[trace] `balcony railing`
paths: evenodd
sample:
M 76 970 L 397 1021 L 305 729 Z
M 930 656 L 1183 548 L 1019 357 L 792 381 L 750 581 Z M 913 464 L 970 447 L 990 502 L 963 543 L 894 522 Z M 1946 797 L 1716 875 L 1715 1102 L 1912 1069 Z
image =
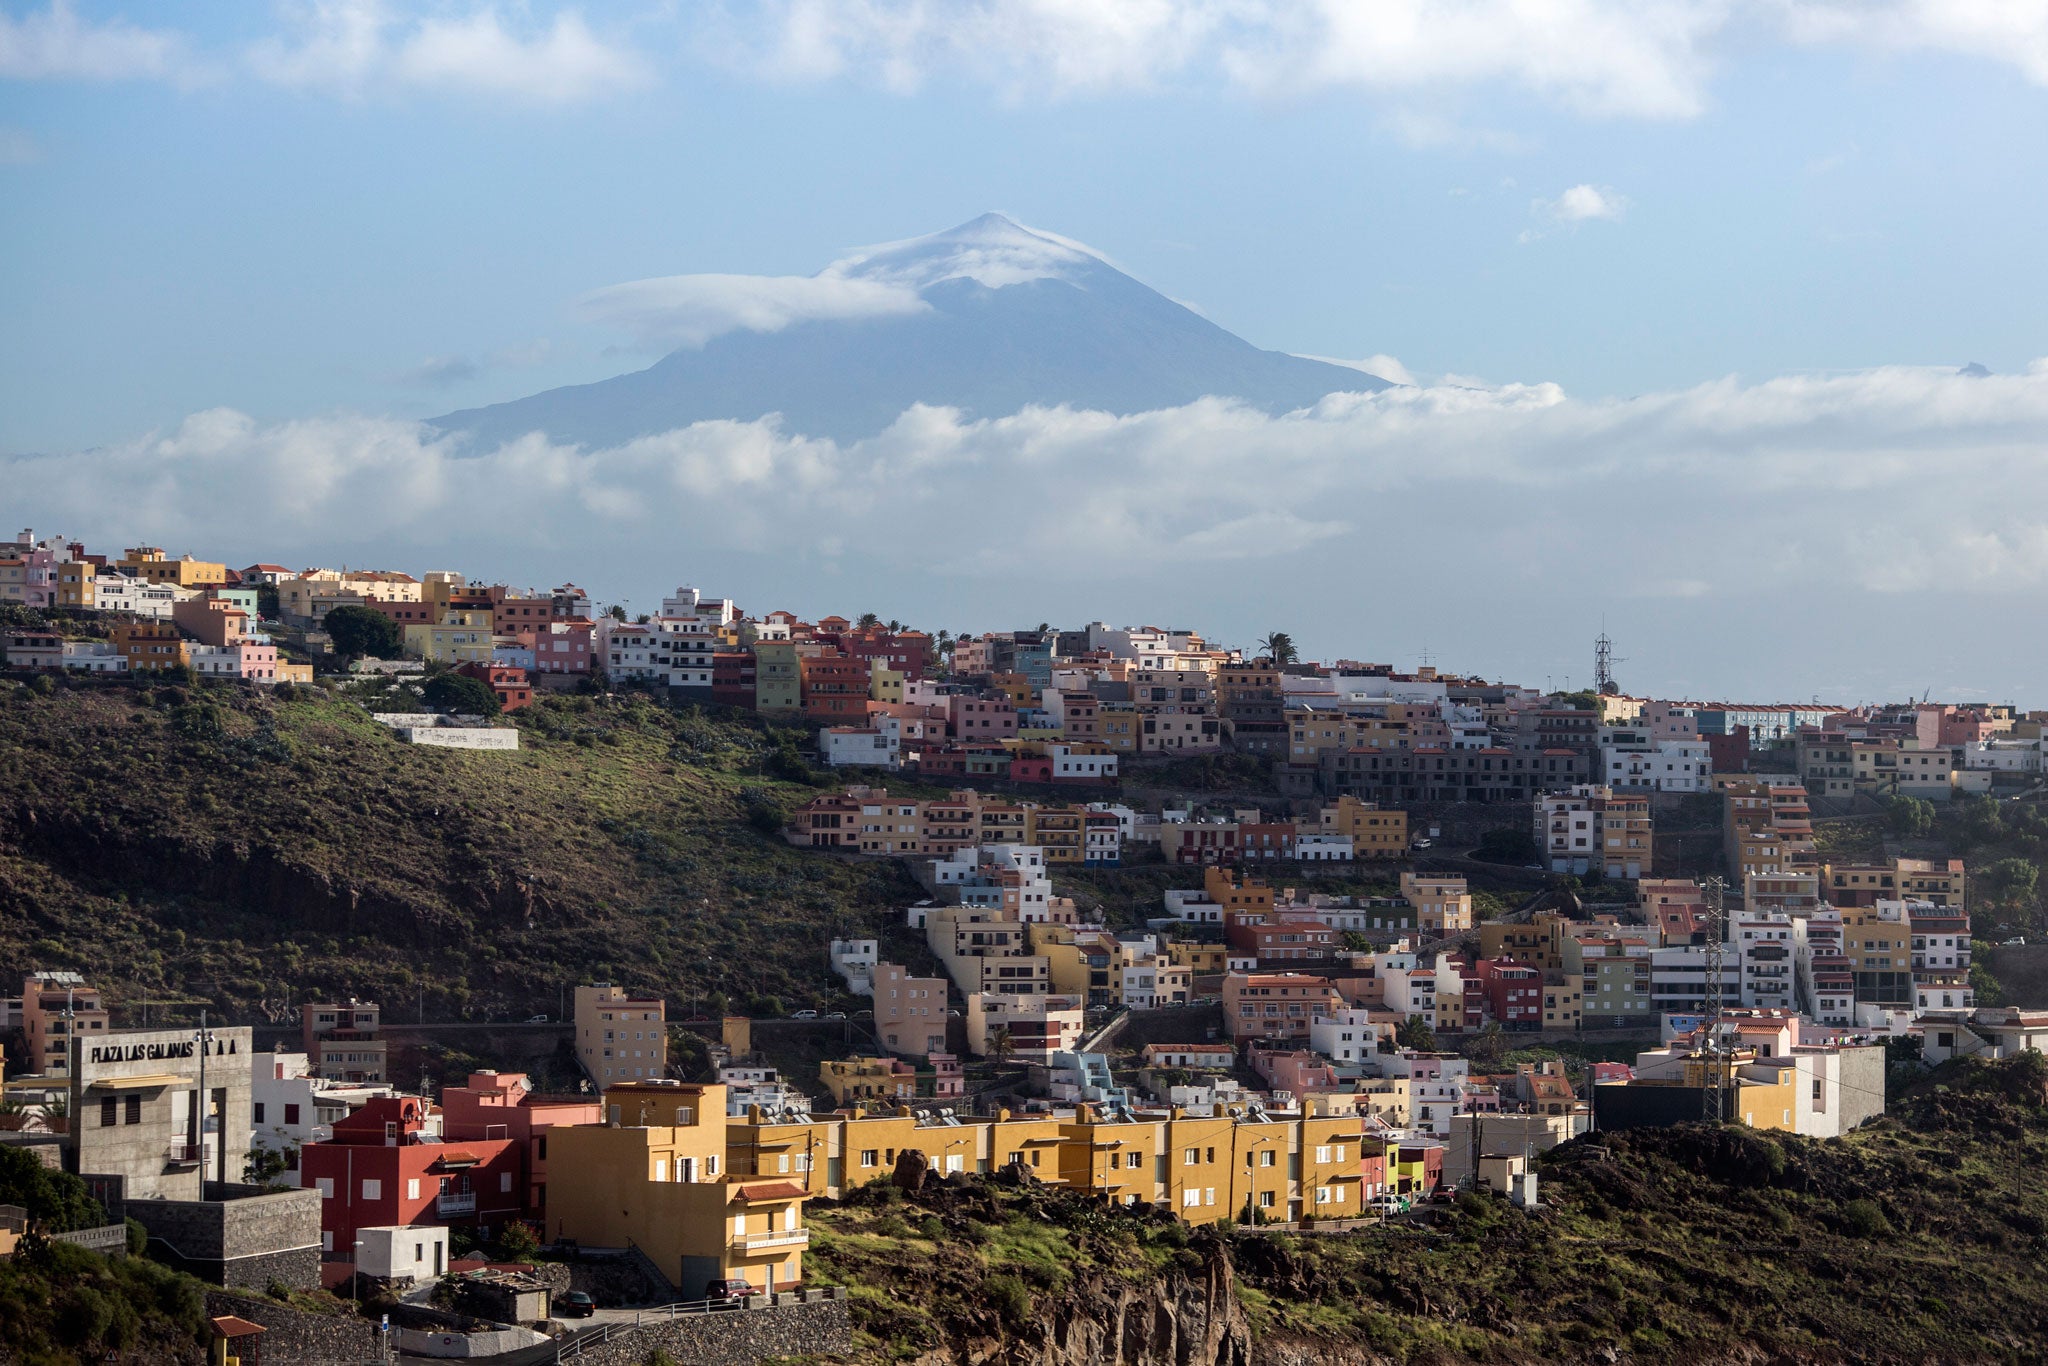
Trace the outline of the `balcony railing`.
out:
M 780 1248 L 808 1246 L 809 1232 L 806 1228 L 763 1233 L 740 1234 L 732 1236 L 729 1246 L 731 1251 L 750 1254 L 756 1252 Z
M 205 1151 L 203 1145 L 183 1144 L 172 1144 L 167 1147 L 165 1157 L 166 1163 L 179 1164 L 197 1164 L 205 1161 Z
M 445 1193 L 437 1196 L 436 1203 L 437 1214 L 443 1217 L 474 1214 L 477 1207 L 476 1195 L 472 1193 Z

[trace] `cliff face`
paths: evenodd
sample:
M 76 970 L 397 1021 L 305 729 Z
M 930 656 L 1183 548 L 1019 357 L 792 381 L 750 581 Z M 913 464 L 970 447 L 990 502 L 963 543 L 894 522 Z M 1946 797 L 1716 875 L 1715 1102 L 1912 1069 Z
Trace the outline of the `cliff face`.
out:
M 1235 1294 L 1233 1265 L 1221 1243 L 1213 1243 L 1200 1253 L 1201 1269 L 1192 1272 L 1176 1269 L 1142 1286 L 1106 1276 L 1078 1285 L 1056 1300 L 1041 1303 L 1037 1321 L 1000 1338 L 961 1339 L 915 1358 L 915 1366 L 1254 1366 L 1252 1333 Z

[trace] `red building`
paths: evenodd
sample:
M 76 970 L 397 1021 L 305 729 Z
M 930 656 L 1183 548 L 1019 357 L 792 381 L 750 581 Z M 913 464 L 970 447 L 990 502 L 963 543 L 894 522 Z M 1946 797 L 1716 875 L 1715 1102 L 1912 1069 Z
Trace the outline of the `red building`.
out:
M 524 1176 L 517 1186 L 523 1193 L 524 1215 L 545 1227 L 547 1170 L 547 1131 L 554 1126 L 603 1123 L 603 1107 L 599 1097 L 541 1095 L 532 1091 L 525 1073 L 472 1072 L 465 1086 L 444 1088 L 441 1099 L 443 1139 L 451 1145 L 477 1140 L 508 1139 L 518 1147 Z
M 801 707 L 807 721 L 820 725 L 865 725 L 870 684 L 869 667 L 864 661 L 834 652 L 801 657 Z
M 531 683 L 525 670 L 516 667 L 469 662 L 456 667 L 457 672 L 486 683 L 497 696 L 503 711 L 510 712 L 531 704 L 533 696 Z
M 1269 965 L 1280 967 L 1320 966 L 1333 961 L 1339 945 L 1337 933 L 1316 915 L 1276 911 L 1259 917 L 1226 915 L 1225 942 L 1235 951 L 1256 955 L 1262 967 Z
M 835 633 L 832 639 L 842 653 L 859 660 L 865 668 L 878 659 L 886 668 L 902 673 L 909 681 L 923 678 L 932 653 L 932 638 L 918 631 L 892 632 L 879 628 Z M 824 638 L 827 624 L 834 619 L 828 618 L 818 623 L 820 638 Z
M 1012 782 L 1037 783 L 1050 783 L 1053 779 L 1053 761 L 1041 755 L 1016 756 L 1011 760 L 1009 777 Z
M 1476 971 L 1485 989 L 1487 1001 L 1493 1017 L 1505 1029 L 1540 1029 L 1543 1021 L 1542 990 L 1542 973 L 1536 967 L 1506 959 L 1482 959 L 1477 962 Z
M 712 657 L 712 703 L 750 710 L 754 710 L 756 695 L 756 658 L 751 650 L 715 651 Z
M 360 605 L 389 619 L 401 628 L 411 624 L 433 624 L 439 622 L 441 609 L 438 605 L 420 602 L 390 602 L 378 600 L 366 600 Z
M 1241 824 L 1239 831 L 1239 855 L 1244 860 L 1292 860 L 1295 854 L 1294 844 L 1299 829 L 1293 822 Z
M 333 1125 L 333 1139 L 301 1146 L 300 1183 L 322 1194 L 322 1251 L 337 1260 L 352 1260 L 356 1231 L 368 1227 L 415 1225 L 458 1225 L 495 1229 L 525 1213 L 520 1146 L 509 1137 L 442 1141 L 429 1122 L 434 1113 L 423 1099 L 408 1096 L 375 1099 Z
M 1399 1176 L 1393 1193 L 1413 1197 L 1426 1196 L 1442 1183 L 1443 1146 L 1439 1144 L 1400 1145 L 1397 1150 L 1397 1166 L 1411 1170 L 1419 1163 L 1423 1174 L 1419 1185 L 1411 1176 Z

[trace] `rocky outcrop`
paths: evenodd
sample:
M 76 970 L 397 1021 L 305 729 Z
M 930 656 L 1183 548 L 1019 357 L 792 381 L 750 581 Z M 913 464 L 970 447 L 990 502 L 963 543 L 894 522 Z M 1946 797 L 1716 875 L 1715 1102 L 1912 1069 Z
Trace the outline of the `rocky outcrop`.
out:
M 1254 1366 L 1252 1335 L 1235 1294 L 1232 1264 L 1220 1240 L 1206 1238 L 1188 1251 L 1189 1266 L 1176 1266 L 1144 1286 L 1110 1278 L 1082 1284 L 1059 1296 L 1039 1300 L 1034 1322 L 1014 1326 L 1000 1337 L 962 1339 L 917 1358 L 914 1366 Z

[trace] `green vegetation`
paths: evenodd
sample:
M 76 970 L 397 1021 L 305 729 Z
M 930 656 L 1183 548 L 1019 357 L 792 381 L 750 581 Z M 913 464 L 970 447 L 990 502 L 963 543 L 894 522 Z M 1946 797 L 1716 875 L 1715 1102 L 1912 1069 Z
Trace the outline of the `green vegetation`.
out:
M 88 973 L 120 1005 L 150 1000 L 152 1021 L 210 1006 L 242 1019 L 283 1013 L 310 992 L 345 993 L 415 1008 L 423 992 L 428 1019 L 520 1017 L 555 1010 L 561 985 L 601 979 L 662 992 L 692 1014 L 716 991 L 738 1002 L 772 995 L 791 1008 L 837 1001 L 823 948 L 833 935 L 875 935 L 910 950 L 897 909 L 924 894 L 899 866 L 797 851 L 768 828 L 815 790 L 762 770 L 783 748 L 779 732 L 691 708 L 672 709 L 644 698 L 558 697 L 517 713 L 521 751 L 484 754 L 411 747 L 371 720 L 359 704 L 322 687 L 262 694 L 230 684 L 65 686 L 46 696 L 0 682 L 0 784 L 13 796 L 0 810 L 0 967 L 68 967 Z M 407 686 L 368 701 L 381 710 L 403 705 Z
M 203 1356 L 205 1337 L 204 1288 L 199 1281 L 138 1257 L 106 1258 L 80 1247 L 31 1234 L 25 1237 L 13 1258 L 0 1262 L 0 1357 L 30 1366 L 56 1366 L 113 1359 L 191 1361 Z
M 79 1177 L 44 1165 L 35 1151 L 26 1147 L 0 1146 L 0 1205 L 16 1205 L 26 1210 L 28 1218 L 44 1231 L 55 1232 L 97 1227 L 106 1222 L 104 1210 Z
M 345 658 L 396 658 L 401 651 L 402 633 L 397 623 L 391 617 L 366 607 L 347 605 L 331 609 L 323 620 L 323 627 L 329 635 L 335 653 Z
M 480 680 L 465 674 L 450 672 L 439 672 L 426 677 L 420 694 L 429 705 L 455 714 L 494 717 L 501 713 L 501 702 L 493 689 Z
M 1886 1118 L 1845 1139 L 1820 1141 L 1733 1127 L 1601 1132 L 1540 1158 L 1542 1208 L 1521 1212 L 1492 1197 L 1472 1194 L 1387 1226 L 1343 1234 L 1181 1229 L 1152 1211 L 1113 1212 L 1074 1196 L 955 1177 L 910 1197 L 876 1186 L 843 1205 L 814 1208 L 811 1275 L 848 1286 L 863 1359 L 901 1359 L 943 1346 L 958 1356 L 1106 1312 L 1118 1289 L 1185 1290 L 1227 1255 L 1257 1358 L 1405 1363 L 1636 1360 L 1852 1361 L 1881 1363 L 2037 1360 L 2048 1323 L 2035 1271 L 2048 1242 L 2048 1194 L 2035 1177 L 2048 1153 L 2048 1059 L 2030 1054 L 2009 1062 L 1956 1064 L 1931 1075 Z

